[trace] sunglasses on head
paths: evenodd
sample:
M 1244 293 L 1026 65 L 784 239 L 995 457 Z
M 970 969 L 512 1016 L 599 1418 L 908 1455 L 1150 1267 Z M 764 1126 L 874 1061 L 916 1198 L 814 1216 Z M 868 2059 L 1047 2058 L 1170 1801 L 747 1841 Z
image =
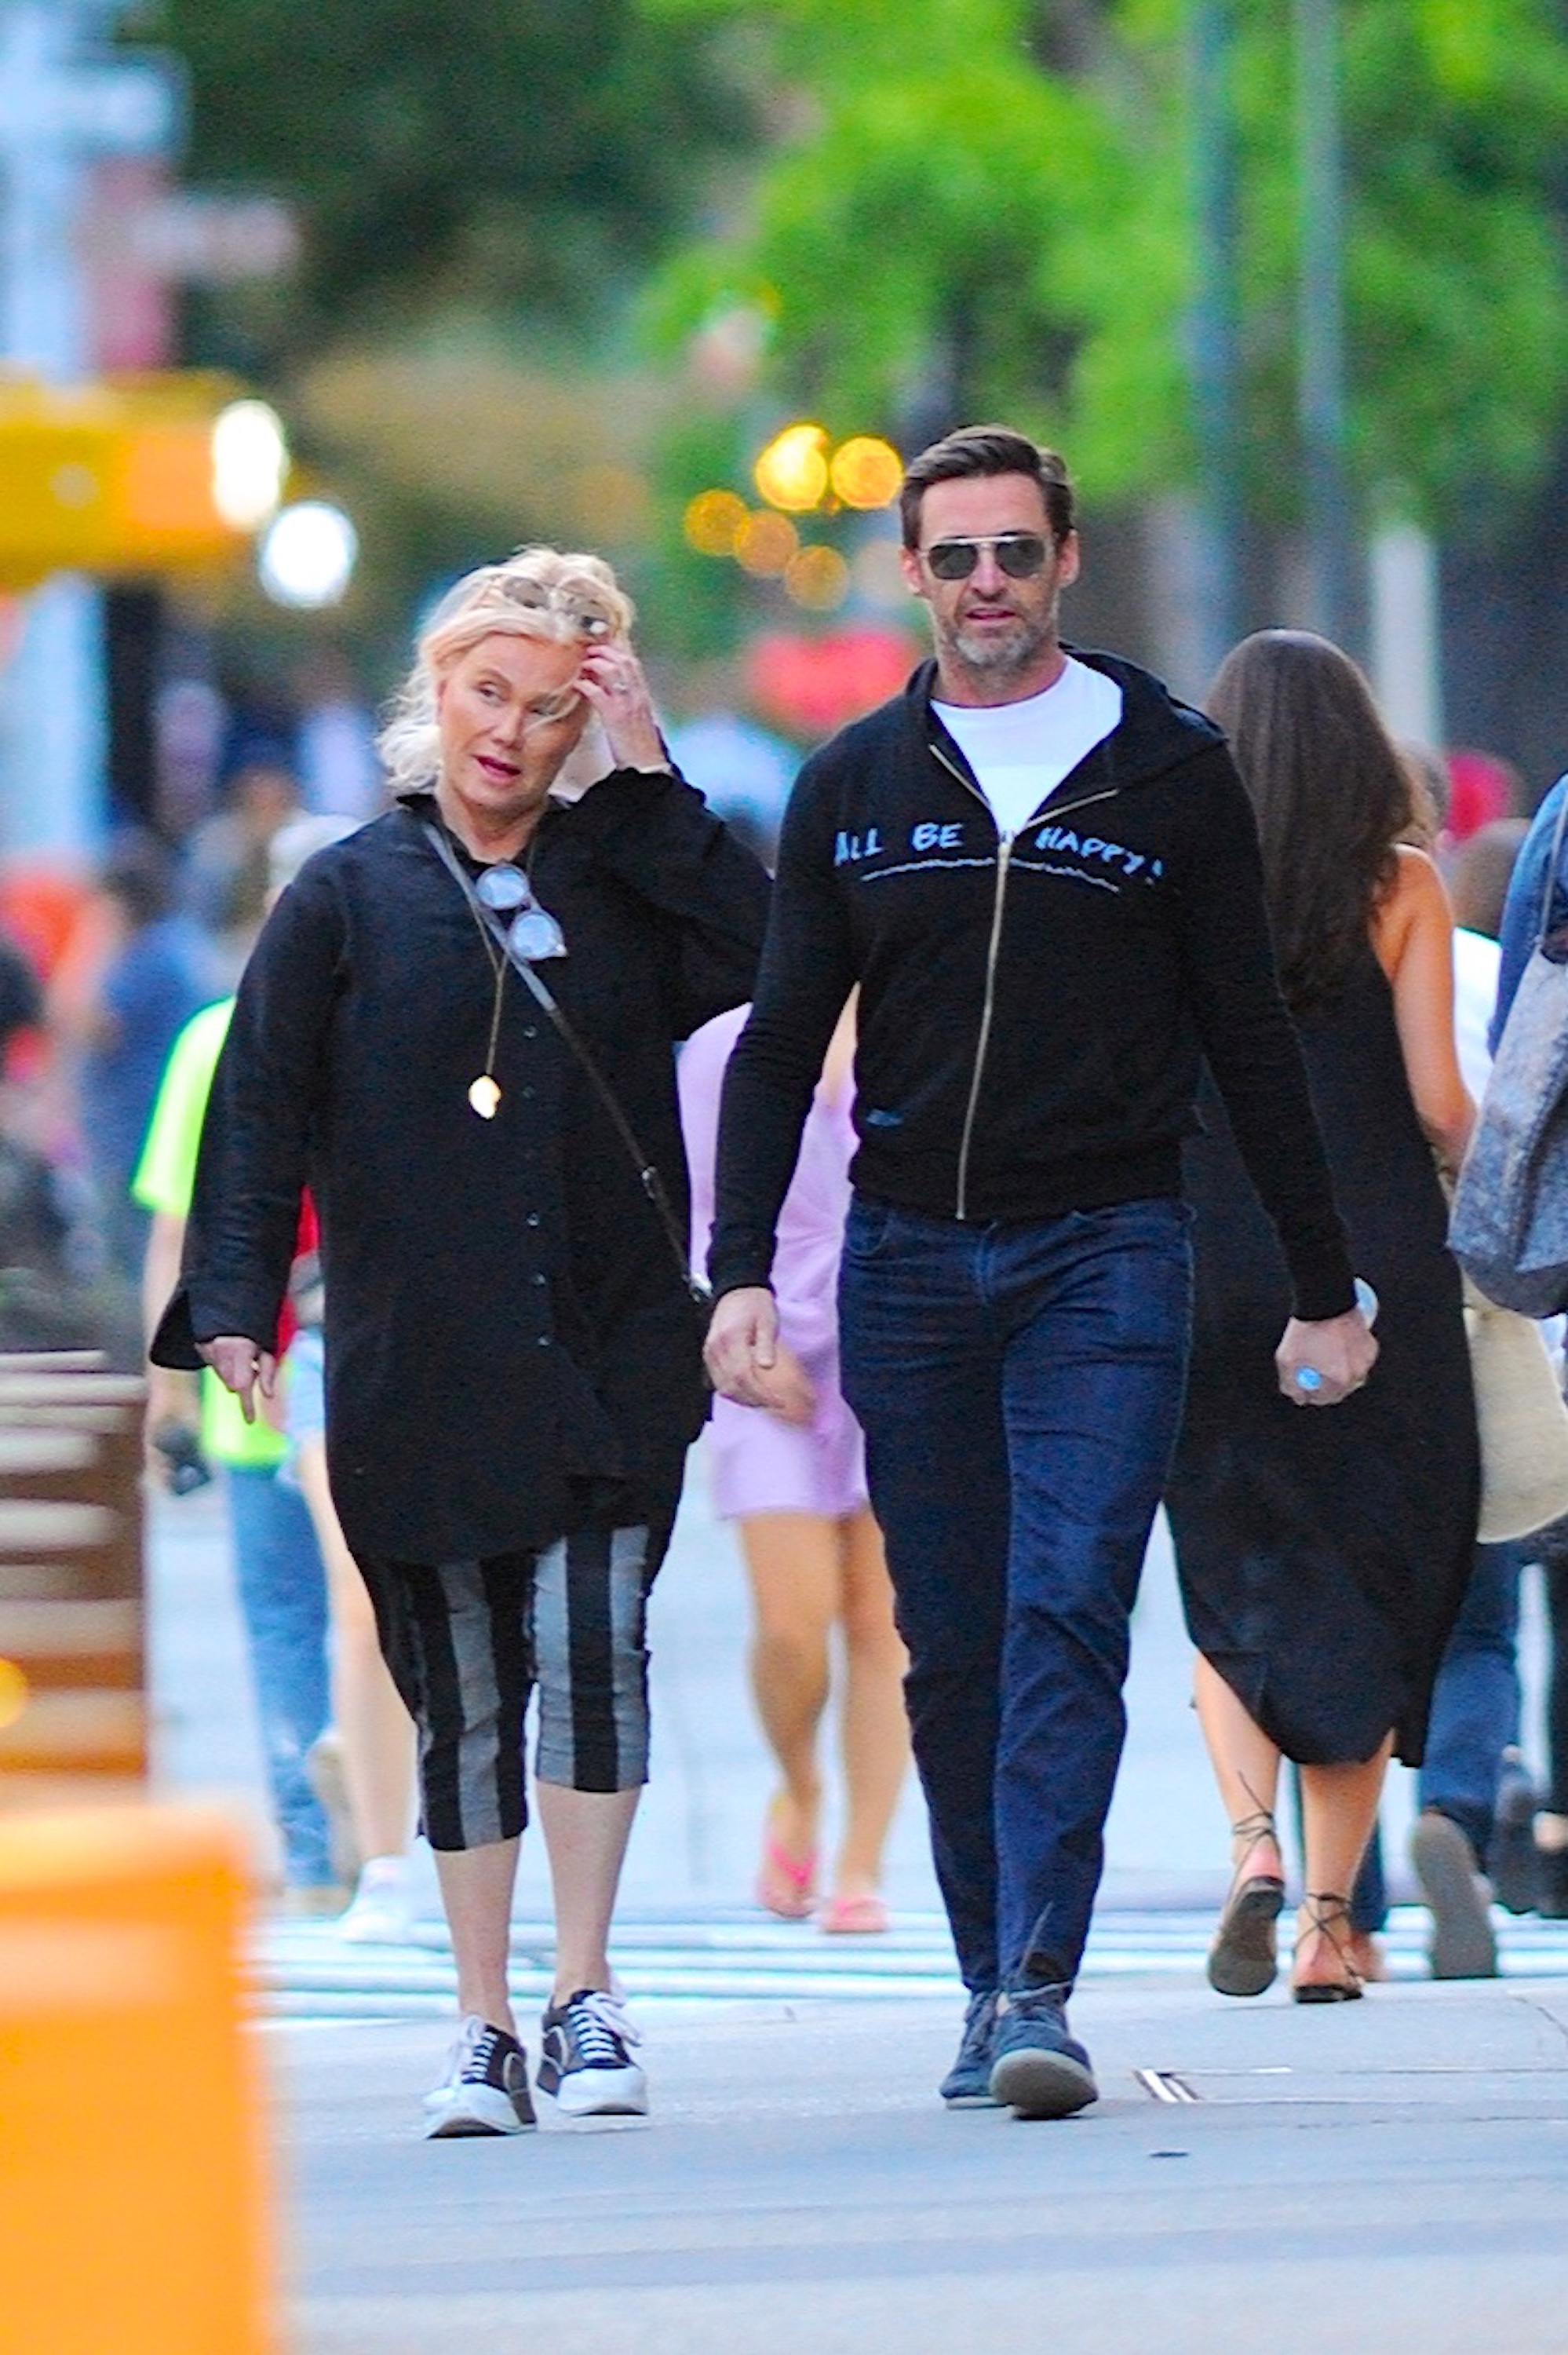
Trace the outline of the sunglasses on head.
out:
M 554 612 L 565 615 L 584 638 L 596 641 L 612 635 L 613 623 L 609 611 L 593 598 L 591 592 L 569 590 L 549 585 L 526 576 L 502 573 L 498 584 L 502 593 L 512 602 L 527 610 Z
M 966 579 L 974 571 L 983 551 L 991 550 L 1002 573 L 1019 581 L 1034 577 L 1045 567 L 1049 545 L 1042 536 L 1030 533 L 1011 533 L 994 537 L 956 538 L 936 541 L 922 551 L 934 576 L 948 582 Z
M 508 946 L 530 963 L 567 954 L 566 940 L 558 922 L 537 901 L 524 871 L 511 862 L 500 862 L 485 868 L 475 883 L 475 894 L 482 905 L 493 913 L 513 918 L 507 931 Z

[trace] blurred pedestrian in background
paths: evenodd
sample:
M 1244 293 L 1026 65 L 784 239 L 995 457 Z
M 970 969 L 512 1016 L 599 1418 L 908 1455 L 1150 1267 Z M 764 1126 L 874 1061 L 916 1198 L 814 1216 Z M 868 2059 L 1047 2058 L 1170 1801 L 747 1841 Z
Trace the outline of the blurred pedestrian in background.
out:
M 219 808 L 195 826 L 185 847 L 185 890 L 189 910 L 212 938 L 223 966 L 226 988 L 232 988 L 252 944 L 268 890 L 270 846 L 281 828 L 303 814 L 298 778 L 291 765 L 277 752 L 249 756 L 226 783 Z
M 1059 640 L 1059 597 L 1079 572 L 1073 490 L 1061 458 L 1001 426 L 953 432 L 911 462 L 900 496 L 905 582 L 927 606 L 937 658 L 807 762 L 786 811 L 764 968 L 725 1082 L 711 1274 L 718 1293 L 707 1362 L 726 1396 L 767 1406 L 777 1364 L 778 1308 L 768 1286 L 778 1221 L 828 1045 L 852 986 L 860 983 L 853 1184 L 839 1291 L 844 1393 L 866 1432 L 869 1475 L 911 1661 L 906 1689 L 941 1887 L 970 2002 L 943 2099 L 1061 2117 L 1097 2098 L 1093 2069 L 1066 2017 L 1102 1866 L 1104 1827 L 1122 1745 L 1129 1616 L 1177 1427 L 1189 1341 L 1191 1263 L 1179 1156 L 1206 1051 L 1295 1280 L 1279 1300 L 1278 1380 L 1320 1368 L 1319 1406 L 1355 1391 L 1373 1361 L 1295 1040 L 1276 986 L 1252 815 L 1218 730 L 1119 656 L 1072 655 Z
M 1530 1819 L 1534 1796 L 1520 1754 L 1521 1694 L 1517 1649 L 1520 1572 L 1531 1548 L 1517 1543 L 1477 1545 L 1464 1599 L 1436 1680 L 1425 1756 L 1417 1780 L 1418 1817 L 1412 1829 L 1411 1858 L 1431 1920 L 1429 1964 L 1436 1978 L 1495 1976 L 1499 1953 L 1488 1905 L 1492 1893 L 1515 1911 L 1533 1904 Z M 1460 1075 L 1478 1103 L 1489 1071 L 1488 1031 L 1497 995 L 1502 909 L 1511 869 L 1526 828 L 1523 821 L 1504 817 L 1482 825 L 1455 855 L 1451 880 L 1456 1044 Z M 1387 1913 L 1381 1844 L 1375 1824 L 1351 1899 L 1354 1955 L 1362 1977 L 1384 1976 L 1377 1940 Z
M 1433 1163 L 1457 1170 L 1474 1115 L 1455 1057 L 1451 916 L 1432 861 L 1408 843 L 1411 786 L 1360 672 L 1338 648 L 1309 634 L 1270 630 L 1248 638 L 1225 659 L 1206 701 L 1228 737 L 1256 815 L 1280 980 L 1298 1029 L 1355 1265 L 1379 1295 L 1382 1354 L 1365 1391 L 1329 1419 L 1293 1412 L 1270 1380 L 1270 1344 L 1289 1294 L 1284 1260 L 1251 1195 L 1223 1103 L 1211 1086 L 1202 1103 L 1208 1134 L 1188 1145 L 1187 1179 L 1197 1214 L 1195 1337 L 1187 1401 L 1167 1497 L 1185 1614 L 1196 1647 L 1196 1706 L 1233 1833 L 1234 1879 L 1208 1962 L 1210 1983 L 1225 1995 L 1256 1995 L 1273 1981 L 1285 1874 L 1274 1813 L 1281 1756 L 1301 1767 L 1306 1873 L 1290 1986 L 1298 2002 L 1343 2001 L 1362 1992 L 1348 1905 L 1391 1755 L 1422 1763 L 1434 1679 L 1468 1578 L 1478 1511 L 1478 1439 L 1457 1268 L 1446 1250 L 1446 1208 Z
M 386 806 L 386 781 L 376 754 L 374 719 L 344 656 L 325 647 L 312 654 L 302 666 L 296 683 L 300 712 L 297 734 L 298 766 L 303 800 L 312 812 L 348 815 L 361 822 Z
M 760 1412 L 720 1397 L 714 1404 L 708 1444 L 715 1510 L 736 1524 L 751 1588 L 755 1625 L 749 1668 L 758 1715 L 782 1779 L 765 1824 L 756 1891 L 759 1904 L 785 1920 L 815 1917 L 827 1934 L 882 1933 L 890 1920 L 881 1891 L 883 1851 L 907 1764 L 909 1742 L 901 1684 L 907 1659 L 894 1623 L 893 1599 L 880 1533 L 867 1498 L 863 1437 L 840 1389 L 836 1295 L 843 1225 L 849 1203 L 854 1029 L 853 999 L 838 1023 L 805 1124 L 797 1167 L 780 1213 L 774 1281 L 781 1332 L 768 1381 L 773 1402 Z M 705 1264 L 713 1218 L 714 1170 L 723 1072 L 747 1011 L 741 1007 L 704 1027 L 683 1050 L 677 1075 L 692 1185 L 694 1257 Z M 835 1638 L 842 1645 L 840 1731 L 843 1812 L 828 1889 L 817 1889 L 822 1793 L 817 1739 L 832 1690 Z
M 381 1658 L 367 1593 L 344 1549 L 326 1487 L 319 1314 L 299 1316 L 300 1285 L 291 1286 L 298 1328 L 287 1350 L 286 1432 L 281 1412 L 249 1423 L 210 1370 L 201 1375 L 198 1404 L 190 1376 L 153 1366 L 149 1375 L 149 1464 L 164 1485 L 190 1485 L 205 1464 L 216 1464 L 226 1476 L 239 1592 L 269 1778 L 284 1849 L 286 1899 L 298 1911 L 340 1913 L 339 1934 L 357 1943 L 399 1939 L 409 1928 L 413 1764 L 411 1723 Z M 235 1002 L 229 997 L 196 1020 L 175 1046 L 136 1188 L 154 1217 L 143 1288 L 150 1330 L 177 1279 L 202 1117 Z M 267 875 L 270 905 L 315 851 L 354 831 L 352 817 L 303 816 L 281 826 L 269 846 Z M 323 1602 L 327 1625 L 331 1723 L 325 1721 L 321 1695 Z M 299 1239 L 319 1263 L 313 1212 L 305 1207 Z M 344 1882 L 354 1887 L 353 1902 L 341 1913 Z
M 331 1721 L 307 1756 L 307 1770 L 344 1853 L 337 1869 L 355 1884 L 353 1899 L 335 1926 L 339 1936 L 351 1944 L 396 1944 L 408 1937 L 414 1917 L 414 1879 L 408 1852 L 414 1829 L 415 1734 L 412 1721 L 382 1656 L 370 1594 L 343 1536 L 331 1496 L 325 1427 L 324 1281 L 319 1246 L 295 1262 L 289 1296 L 299 1327 L 284 1358 L 282 1385 L 291 1465 L 309 1507 L 326 1572 L 330 1624 Z M 341 838 L 354 821 L 297 820 L 283 835 L 333 828 L 327 838 Z
M 328 1589 L 322 1551 L 307 1497 L 285 1471 L 288 1446 L 281 1410 L 250 1419 L 215 1373 L 187 1374 L 153 1363 L 148 1369 L 148 1462 L 154 1478 L 178 1492 L 198 1483 L 210 1466 L 223 1478 L 236 1577 L 270 1794 L 281 1848 L 284 1906 L 305 1914 L 342 1913 L 345 1859 L 334 1855 L 332 1825 L 310 1775 L 308 1761 L 325 1731 L 329 1712 Z M 151 1222 L 142 1292 L 147 1329 L 152 1335 L 176 1283 L 183 1256 L 202 1127 L 217 1066 L 236 1004 L 230 996 L 199 1013 L 177 1039 L 162 1082 L 134 1188 Z M 280 893 L 313 851 L 345 830 L 343 823 L 306 818 L 282 827 L 270 847 L 269 879 Z
M 88 1169 L 98 1194 L 111 1262 L 130 1287 L 140 1284 L 149 1233 L 149 1215 L 130 1193 L 161 1078 L 174 1042 L 194 1013 L 220 995 L 223 984 L 209 943 L 180 902 L 178 870 L 171 852 L 150 832 L 127 832 L 111 843 L 101 868 L 93 908 L 48 986 L 49 1024 L 71 1060 Z
M 1568 1918 L 1568 1521 L 1555 1522 L 1527 1544 L 1525 1551 L 1541 1563 L 1544 1581 L 1549 1643 L 1546 1728 L 1547 1782 L 1543 1805 L 1533 1818 L 1536 1876 L 1535 1908 L 1549 1918 Z M 1554 875 L 1549 875 L 1552 840 L 1568 782 L 1564 775 L 1549 790 L 1530 826 L 1509 884 L 1500 932 L 1500 961 L 1490 1041 L 1495 1052 L 1545 914 L 1544 930 L 1563 942 L 1568 919 L 1568 847 Z
M 648 1756 L 645 1611 L 705 1402 L 683 1243 L 687 1209 L 674 1082 L 674 1042 L 750 992 L 767 894 L 766 876 L 668 766 L 630 633 L 632 609 L 599 559 L 536 549 L 465 577 L 438 609 L 382 741 L 397 805 L 309 863 L 270 917 L 244 975 L 206 1124 L 184 1275 L 154 1346 L 161 1362 L 212 1364 L 249 1417 L 275 1391 L 279 1318 L 307 1181 L 322 1220 L 328 1465 L 338 1520 L 372 1596 L 387 1661 L 418 1729 L 422 1825 L 434 1849 L 457 1967 L 461 2027 L 426 2114 L 432 2137 L 519 2132 L 535 2117 L 507 1982 L 511 1900 L 526 1809 L 523 1720 L 533 1686 L 541 1693 L 536 1788 L 556 1901 L 556 1987 L 544 2018 L 539 2087 L 576 2116 L 643 2111 L 648 2092 L 607 1952 L 612 1909 Z M 551 787 L 593 713 L 615 765 L 569 806 L 550 805 Z M 654 1214 L 643 1157 L 665 1176 L 673 1231 Z M 635 1168 L 618 1118 L 638 1139 Z

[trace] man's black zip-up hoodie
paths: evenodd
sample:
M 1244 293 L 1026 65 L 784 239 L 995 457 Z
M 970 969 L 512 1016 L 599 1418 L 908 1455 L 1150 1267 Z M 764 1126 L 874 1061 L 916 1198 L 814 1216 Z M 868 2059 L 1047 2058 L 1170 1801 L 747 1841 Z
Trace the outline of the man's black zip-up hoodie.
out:
M 710 1273 L 716 1292 L 768 1281 L 776 1221 L 827 1043 L 850 987 L 860 982 L 853 1182 L 860 1194 L 923 1213 L 969 1222 L 1033 1220 L 1181 1191 L 1180 1143 L 1196 1125 L 1193 1104 L 1202 1057 L 1220 1088 L 1250 1176 L 1280 1235 L 1301 1317 L 1330 1318 L 1353 1305 L 1352 1275 L 1295 1034 L 1277 986 L 1252 809 L 1219 730 L 1141 669 L 1113 655 L 1077 655 L 1122 687 L 1122 719 L 1013 837 L 1003 839 L 961 751 L 930 708 L 936 664 L 922 665 L 904 693 L 843 730 L 802 768 L 784 819 L 771 917 L 752 1015 L 733 1055 L 724 1095 Z

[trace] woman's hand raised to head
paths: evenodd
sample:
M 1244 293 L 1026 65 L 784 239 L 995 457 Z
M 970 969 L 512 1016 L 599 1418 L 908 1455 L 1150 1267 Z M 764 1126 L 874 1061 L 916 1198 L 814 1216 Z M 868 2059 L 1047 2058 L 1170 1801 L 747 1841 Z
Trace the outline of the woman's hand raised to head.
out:
M 668 762 L 653 711 L 651 695 L 641 664 L 630 645 L 623 641 L 590 646 L 584 655 L 577 683 L 586 699 L 600 719 L 617 767 L 652 770 L 667 769 Z

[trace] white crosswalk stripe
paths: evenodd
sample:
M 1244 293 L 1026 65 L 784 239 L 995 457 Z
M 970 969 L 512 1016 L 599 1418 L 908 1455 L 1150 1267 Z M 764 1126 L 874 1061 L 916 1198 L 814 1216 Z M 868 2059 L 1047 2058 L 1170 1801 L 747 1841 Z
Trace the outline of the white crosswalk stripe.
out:
M 893 1995 L 954 1995 L 958 1979 L 946 1924 L 936 1913 L 900 1913 L 885 1936 L 825 1937 L 810 1925 L 778 1923 L 756 1912 L 714 1910 L 678 1915 L 627 1916 L 618 1922 L 613 1958 L 632 2002 L 865 2000 Z M 250 1958 L 255 2002 L 262 2016 L 294 2021 L 448 2017 L 455 2008 L 455 1980 L 449 1941 L 439 1921 L 421 1922 L 408 1945 L 353 1946 L 336 1937 L 331 1922 L 270 1923 L 256 1934 Z M 1206 1912 L 1105 1911 L 1097 1919 L 1082 1976 L 1084 1979 L 1195 1977 L 1201 1972 L 1213 1921 Z M 1510 1978 L 1568 1977 L 1568 1922 L 1517 1918 L 1497 1915 L 1501 1973 Z M 514 1929 L 512 1979 L 516 1999 L 524 2009 L 541 2005 L 549 1994 L 552 1934 L 547 1923 L 519 1920 Z M 1420 1907 L 1394 1908 L 1383 1939 L 1391 1979 L 1425 1979 L 1429 1919 Z

